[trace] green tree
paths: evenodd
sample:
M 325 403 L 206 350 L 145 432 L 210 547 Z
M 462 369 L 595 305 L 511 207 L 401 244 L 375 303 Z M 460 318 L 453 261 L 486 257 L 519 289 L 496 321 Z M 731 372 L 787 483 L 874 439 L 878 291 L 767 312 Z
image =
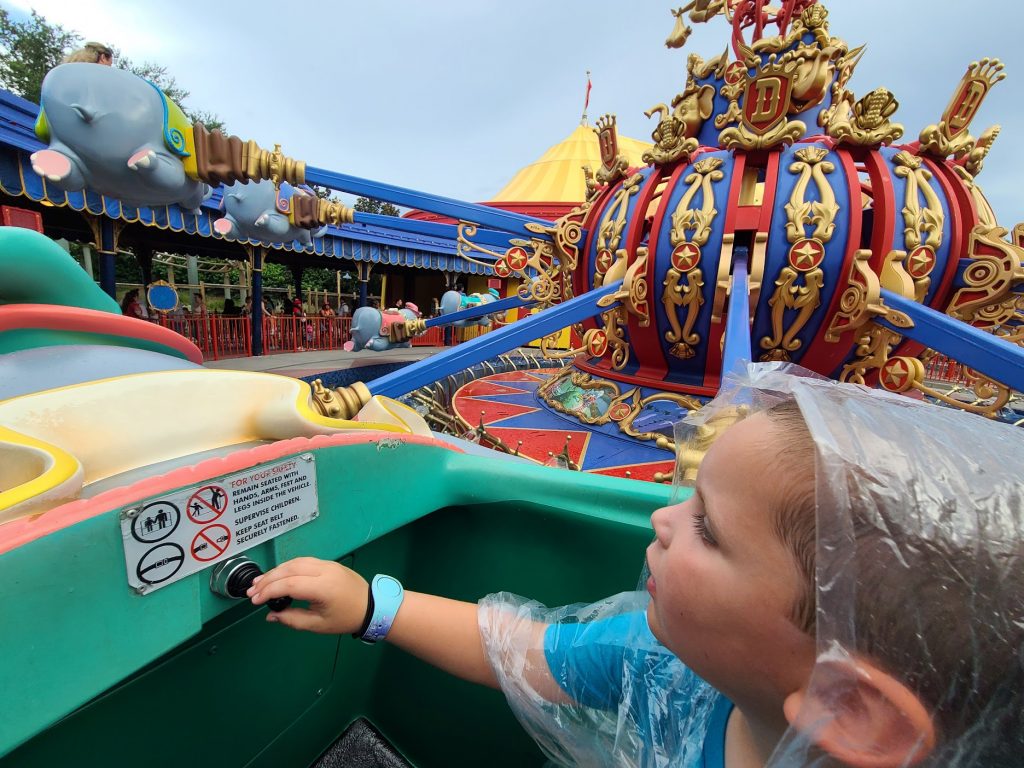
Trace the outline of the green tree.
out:
M 0 84 L 22 97 L 34 103 L 39 104 L 41 84 L 46 73 L 61 62 L 62 58 L 82 40 L 81 36 L 58 25 L 48 23 L 45 18 L 34 11 L 26 22 L 14 22 L 6 10 L 0 8 Z
M 219 130 L 226 132 L 224 122 L 213 113 L 201 110 L 194 110 L 187 107 L 184 102 L 190 96 L 190 92 L 179 84 L 174 76 L 169 74 L 166 67 L 150 61 L 145 61 L 140 64 L 136 64 L 126 57 L 116 55 L 117 66 L 128 71 L 153 83 L 165 93 L 170 100 L 178 104 L 191 122 L 202 122 L 208 130 Z
M 399 208 L 390 203 L 366 197 L 358 197 L 353 209 L 360 212 L 389 216 L 400 216 L 400 212 Z

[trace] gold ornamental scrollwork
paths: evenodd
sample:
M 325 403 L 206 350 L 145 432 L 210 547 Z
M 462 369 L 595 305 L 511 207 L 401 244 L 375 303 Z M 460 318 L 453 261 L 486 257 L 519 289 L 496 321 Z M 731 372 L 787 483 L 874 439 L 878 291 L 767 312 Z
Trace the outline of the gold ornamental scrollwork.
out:
M 710 84 L 697 85 L 697 78 L 705 78 L 714 72 L 723 75 L 727 57 L 725 53 L 706 63 L 696 53 L 688 56 L 688 76 L 685 90 L 673 98 L 670 107 L 660 103 L 644 113 L 648 118 L 659 113 L 659 122 L 652 134 L 654 146 L 642 156 L 643 161 L 650 164 L 665 165 L 687 159 L 699 144 L 697 137 L 704 123 L 714 113 L 715 88 Z
M 722 158 L 706 158 L 694 164 L 692 173 L 686 176 L 684 182 L 689 185 L 672 215 L 672 228 L 670 232 L 670 244 L 675 247 L 685 242 L 691 242 L 702 247 L 706 244 L 717 212 L 714 206 L 712 184 L 724 178 L 724 174 L 720 169 L 723 164 Z M 702 202 L 700 208 L 694 208 L 692 203 L 698 191 L 702 192 Z M 688 239 L 686 232 L 693 233 Z
M 834 234 L 835 218 L 840 209 L 826 175 L 834 171 L 834 164 L 826 160 L 829 151 L 820 147 L 805 147 L 793 153 L 796 159 L 789 167 L 790 172 L 800 175 L 784 208 L 787 215 L 786 234 L 791 245 L 788 255 L 788 264 L 782 267 L 774 282 L 775 290 L 767 303 L 771 310 L 772 334 L 762 338 L 759 343 L 764 352 L 759 359 L 788 361 L 803 343 L 797 336 L 807 324 L 814 312 L 821 304 L 821 292 L 824 285 L 824 272 L 822 268 L 826 252 L 825 245 Z M 808 188 L 813 180 L 818 200 L 808 199 Z M 786 313 L 795 309 L 796 314 L 786 328 Z M 808 235 L 807 227 L 814 228 Z
M 986 129 L 967 152 L 963 167 L 972 179 L 978 176 L 983 167 L 984 161 L 1001 130 L 1001 125 L 995 124 Z
M 979 61 L 971 63 L 948 104 L 938 124 L 929 125 L 920 134 L 920 151 L 942 158 L 952 155 L 959 158 L 975 147 L 975 141 L 968 132 L 969 126 L 991 88 L 1005 77 L 1004 66 L 998 59 L 983 58 Z
M 592 425 L 601 425 L 609 423 L 612 419 L 610 414 L 613 405 L 624 400 L 637 391 L 635 387 L 621 396 L 618 386 L 611 382 L 601 381 L 594 381 L 588 373 L 577 370 L 571 366 L 567 366 L 549 379 L 545 384 L 538 388 L 538 395 L 548 406 L 557 411 L 573 417 L 584 423 Z M 603 414 L 593 417 L 568 409 L 550 393 L 566 378 L 575 386 L 585 390 L 595 390 L 607 392 L 611 400 L 609 407 Z
M 589 356 L 600 357 L 607 348 L 603 329 L 591 328 L 582 333 L 580 346 L 566 350 L 555 349 L 562 330 L 557 331 L 542 338 L 540 344 L 542 355 L 547 359 L 566 359 L 585 353 Z
M 634 174 L 616 191 L 598 226 L 596 246 L 594 288 L 601 287 L 607 280 L 606 275 L 614 264 L 617 252 L 620 248 L 622 237 L 627 221 L 629 198 L 639 192 L 642 177 L 638 174 Z
M 876 322 L 870 322 L 861 328 L 854 359 L 844 367 L 839 380 L 863 384 L 869 372 L 881 369 L 889 359 L 889 352 L 903 338 L 900 333 Z M 881 273 L 877 279 L 879 287 L 910 299 L 914 298 L 914 282 L 904 268 L 905 252 L 893 250 L 886 255 Z M 913 321 L 904 313 L 885 306 L 882 300 L 878 298 L 878 304 L 868 304 L 866 311 L 899 329 L 908 329 L 914 327 Z
M 630 263 L 626 249 L 619 249 L 616 253 L 616 260 L 605 276 L 605 280 L 610 283 L 621 280 L 622 284 L 616 292 L 600 298 L 596 304 L 600 307 L 606 307 L 616 302 L 620 302 L 627 313 L 636 317 L 641 328 L 650 325 L 651 314 L 648 299 L 648 287 L 646 277 L 649 248 L 640 245 L 636 250 L 636 258 Z
M 615 419 L 621 432 L 640 440 L 649 441 L 656 441 L 657 447 L 666 450 L 674 452 L 676 448 L 676 443 L 658 432 L 642 432 L 633 428 L 633 422 L 649 404 L 658 401 L 666 401 L 674 403 L 690 411 L 699 410 L 703 404 L 694 398 L 679 394 L 671 393 L 657 393 L 641 399 L 639 388 L 632 397 L 628 414 L 620 419 Z
M 1014 290 L 1024 282 L 1024 248 L 1005 240 L 1008 231 L 1002 227 L 978 225 L 971 232 L 968 247 L 968 257 L 972 260 L 963 273 L 964 287 L 957 291 L 946 310 L 950 316 L 985 328 L 996 328 L 1005 324 L 1015 317 L 1019 307 L 1020 297 Z
M 904 204 L 902 211 L 904 222 L 904 240 L 908 250 L 924 244 L 936 251 L 942 243 L 942 229 L 944 221 L 944 213 L 938 196 L 930 183 L 932 176 L 931 172 L 923 166 L 922 159 L 902 150 L 894 156 L 894 174 L 907 180 Z M 925 204 L 922 208 L 918 190 L 924 195 Z
M 975 403 L 968 403 L 952 397 L 948 393 L 928 385 L 925 378 L 925 367 L 921 360 L 911 357 L 899 356 L 888 359 L 879 372 L 879 382 L 885 390 L 900 393 L 905 393 L 911 390 L 916 390 L 955 408 L 994 419 L 1001 409 L 1011 400 L 1013 393 L 1009 387 L 986 376 L 975 370 L 965 367 L 961 370 L 976 399 Z
M 881 285 L 878 277 L 868 264 L 873 253 L 868 249 L 860 249 L 855 252 L 847 279 L 847 286 L 840 298 L 838 311 L 834 314 L 824 337 L 826 341 L 834 343 L 839 341 L 841 335 L 849 331 L 859 329 L 876 316 L 883 315 L 888 311 L 881 302 Z
M 907 179 L 904 204 L 902 211 L 904 222 L 904 238 L 907 253 L 906 268 L 913 280 L 915 288 L 913 298 L 919 302 L 923 302 L 931 281 L 930 275 L 937 263 L 936 254 L 942 243 L 942 231 L 945 215 L 939 198 L 931 184 L 932 174 L 923 165 L 922 159 L 903 150 L 893 157 L 895 175 Z M 921 205 L 919 191 L 925 196 L 925 206 Z
M 834 220 L 840 209 L 833 190 L 825 176 L 834 171 L 834 165 L 825 159 L 829 151 L 820 147 L 806 147 L 795 152 L 796 161 L 790 165 L 789 171 L 800 175 L 785 208 L 788 218 L 786 226 L 787 238 L 791 244 L 796 242 L 805 236 L 805 225 L 813 225 L 814 229 L 810 236 L 822 242 L 828 242 L 831 238 L 835 227 Z M 813 179 L 820 201 L 807 200 L 806 190 Z
M 701 267 L 701 247 L 707 243 L 717 211 L 714 206 L 713 183 L 725 178 L 720 168 L 724 162 L 719 158 L 707 158 L 694 164 L 694 171 L 685 178 L 688 187 L 672 215 L 672 227 L 669 237 L 673 250 L 669 269 L 663 282 L 662 303 L 671 328 L 664 335 L 670 345 L 670 354 L 681 359 L 688 359 L 694 356 L 701 340 L 699 335 L 692 331 L 704 300 L 702 293 L 704 282 Z M 702 191 L 702 201 L 699 208 L 692 206 L 697 191 Z M 686 315 L 681 327 L 679 320 L 679 311 L 685 309 Z
M 602 165 L 596 176 L 598 182 L 606 185 L 614 183 L 620 178 L 624 178 L 628 169 L 628 161 L 624 155 L 619 154 L 616 121 L 615 115 L 606 114 L 597 120 L 594 130 L 598 137 L 599 146 Z
M 615 383 L 604 381 L 594 381 L 590 375 L 568 366 L 553 376 L 538 389 L 538 396 L 552 409 L 573 417 L 586 424 L 598 426 L 610 423 L 615 423 L 620 431 L 639 440 L 656 441 L 659 448 L 675 452 L 675 443 L 658 432 L 642 432 L 634 429 L 633 422 L 647 406 L 656 401 L 666 401 L 674 403 L 690 411 L 698 410 L 702 405 L 697 399 L 676 393 L 656 393 L 647 397 L 642 397 L 640 388 L 636 387 L 621 392 Z M 605 391 L 610 398 L 607 408 L 598 416 L 591 416 L 566 408 L 558 398 L 551 393 L 566 379 L 579 389 Z
M 806 124 L 797 120 L 789 120 L 793 82 L 802 59 L 790 56 L 790 52 L 777 59 L 773 53 L 753 77 L 746 75 L 746 84 L 741 87 L 723 87 L 722 93 L 731 99 L 725 118 L 736 116 L 740 124 L 726 128 L 719 134 L 719 145 L 730 150 L 760 150 L 793 143 L 805 134 Z M 740 109 L 737 101 L 742 94 L 744 107 Z
M 601 314 L 604 321 L 603 332 L 606 348 L 611 350 L 611 362 L 615 370 L 620 370 L 626 365 L 630 356 L 629 347 L 624 337 L 624 329 L 627 323 L 627 312 L 624 306 L 618 306 Z
M 893 94 L 884 88 L 879 88 L 871 92 L 851 106 L 849 101 L 837 103 L 830 109 L 823 125 L 827 135 L 834 139 L 841 145 L 873 147 L 890 144 L 904 134 L 904 127 L 900 124 L 890 122 L 889 117 L 897 111 L 899 104 Z M 847 90 L 846 95 L 853 97 Z
M 814 268 L 804 274 L 804 284 L 798 284 L 800 272 L 787 265 L 781 271 L 775 283 L 777 289 L 767 303 L 771 309 L 772 335 L 761 338 L 760 346 L 767 351 L 761 356 L 761 361 L 776 360 L 787 361 L 791 359 L 789 353 L 796 351 L 802 346 L 802 342 L 796 336 L 808 322 L 815 309 L 821 305 L 820 295 L 824 282 L 824 272 L 819 268 Z M 783 330 L 785 310 L 797 310 L 798 314 L 789 325 L 788 329 Z

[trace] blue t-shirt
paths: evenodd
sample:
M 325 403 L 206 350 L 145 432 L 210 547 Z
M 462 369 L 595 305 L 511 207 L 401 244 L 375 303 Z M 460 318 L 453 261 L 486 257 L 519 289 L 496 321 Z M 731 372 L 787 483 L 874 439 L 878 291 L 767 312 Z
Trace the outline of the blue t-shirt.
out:
M 552 675 L 564 691 L 577 702 L 588 707 L 619 712 L 634 728 L 643 749 L 658 750 L 669 755 L 673 765 L 685 765 L 689 768 L 724 768 L 724 748 L 726 727 L 733 705 L 727 698 L 682 664 L 677 657 L 658 643 L 648 628 L 645 612 L 633 612 L 588 622 L 550 625 L 545 634 L 545 656 Z

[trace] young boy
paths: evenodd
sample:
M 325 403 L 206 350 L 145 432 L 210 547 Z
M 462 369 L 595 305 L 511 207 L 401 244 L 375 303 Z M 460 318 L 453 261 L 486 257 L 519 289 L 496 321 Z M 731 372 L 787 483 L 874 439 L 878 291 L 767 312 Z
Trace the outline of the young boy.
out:
M 249 591 L 254 605 L 285 594 L 309 602 L 309 609 L 292 608 L 267 618 L 297 629 L 380 637 L 453 674 L 504 690 L 517 715 L 545 751 L 559 763 L 583 765 L 671 765 L 740 768 L 769 765 L 932 766 L 1018 765 L 1024 750 L 1022 695 L 1024 684 L 1024 493 L 1017 475 L 1024 462 L 1024 437 L 1007 426 L 830 382 L 771 380 L 752 399 L 777 403 L 780 390 L 790 397 L 739 422 L 719 436 L 703 460 L 691 498 L 653 513 L 654 541 L 647 550 L 649 603 L 634 592 L 579 611 L 549 614 L 500 594 L 475 605 L 411 591 L 395 604 L 387 577 L 376 579 L 372 606 L 364 578 L 338 564 L 300 557 L 268 572 Z

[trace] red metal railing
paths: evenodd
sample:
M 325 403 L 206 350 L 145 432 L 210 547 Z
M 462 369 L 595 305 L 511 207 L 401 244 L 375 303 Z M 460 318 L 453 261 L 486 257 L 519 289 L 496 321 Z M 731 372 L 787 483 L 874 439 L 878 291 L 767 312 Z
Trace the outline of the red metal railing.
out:
M 962 364 L 954 360 L 942 355 L 935 355 L 929 362 L 926 368 L 925 374 L 926 378 L 932 380 L 952 383 L 967 384 L 967 379 L 964 374 Z
M 263 354 L 275 354 L 306 351 L 340 350 L 351 337 L 351 317 L 318 317 L 271 316 L 263 318 Z M 226 317 L 214 314 L 176 316 L 160 316 L 156 322 L 189 339 L 199 347 L 205 359 L 211 360 L 252 355 L 251 322 L 248 317 Z M 445 346 L 445 328 L 432 326 L 423 335 L 412 338 L 412 346 Z M 491 329 L 475 326 L 451 329 L 450 340 L 453 345 L 467 341 Z

